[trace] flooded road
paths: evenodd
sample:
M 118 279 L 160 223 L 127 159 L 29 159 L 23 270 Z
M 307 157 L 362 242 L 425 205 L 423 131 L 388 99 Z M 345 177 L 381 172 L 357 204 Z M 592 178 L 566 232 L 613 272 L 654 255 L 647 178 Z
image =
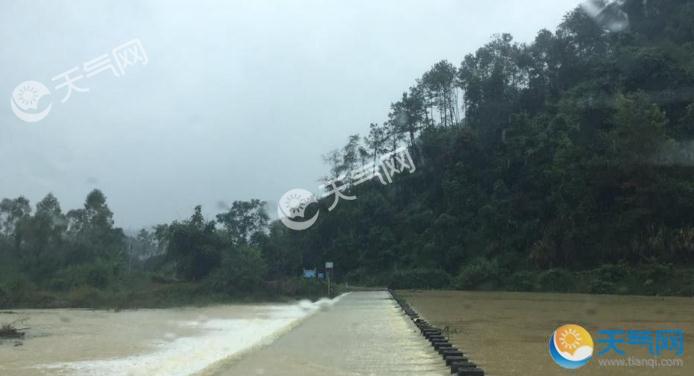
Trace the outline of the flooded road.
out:
M 225 305 L 209 307 L 114 312 L 82 310 L 31 310 L 0 313 L 0 322 L 9 322 L 20 317 L 30 318 L 24 325 L 31 328 L 19 347 L 14 340 L 0 341 L 0 376 L 62 375 L 89 376 L 174 376 L 285 375 L 289 376 L 428 375 L 450 375 L 449 370 L 386 291 L 352 292 L 330 301 L 266 305 Z M 439 292 L 401 292 L 402 296 L 432 325 L 450 328 L 451 340 L 491 376 L 537 375 L 564 376 L 569 372 L 554 364 L 549 356 L 547 342 L 554 329 L 566 323 L 580 324 L 593 334 L 596 330 L 616 328 L 640 330 L 680 329 L 685 332 L 684 366 L 663 368 L 600 366 L 595 359 L 577 372 L 594 375 L 694 375 L 694 365 L 689 345 L 694 341 L 694 299 L 684 298 L 483 292 Z M 628 355 L 648 357 L 644 347 Z
M 207 374 L 217 376 L 248 375 L 322 376 L 363 375 L 390 376 L 400 375 L 445 376 L 450 375 L 450 370 L 409 319 L 405 317 L 388 292 L 357 292 L 347 295 L 333 307 L 313 316 L 282 337 L 271 345 L 251 353 L 238 360 L 232 360 Z
M 20 346 L 15 346 L 15 340 L 0 340 L 0 376 L 54 375 L 99 376 L 124 375 L 132 376 L 195 375 L 217 362 L 269 343 L 304 319 L 319 311 L 323 307 L 332 305 L 332 300 L 314 303 L 306 302 L 289 305 L 226 305 L 201 308 L 156 309 L 117 312 L 82 310 L 22 310 L 0 314 L 0 322 L 10 322 L 22 317 L 28 319 L 24 325 L 31 328 Z
M 288 305 L 229 305 L 213 307 L 112 312 L 83 310 L 27 310 L 0 314 L 0 322 L 7 322 L 19 317 L 27 317 L 26 326 L 31 328 L 20 346 L 14 347 L 14 341 L 3 341 L 0 345 L 0 376 L 54 375 L 97 376 L 125 375 L 129 376 L 240 375 L 294 375 L 301 376 L 322 375 L 450 375 L 449 370 L 409 320 L 405 317 L 387 292 L 351 292 L 336 299 Z

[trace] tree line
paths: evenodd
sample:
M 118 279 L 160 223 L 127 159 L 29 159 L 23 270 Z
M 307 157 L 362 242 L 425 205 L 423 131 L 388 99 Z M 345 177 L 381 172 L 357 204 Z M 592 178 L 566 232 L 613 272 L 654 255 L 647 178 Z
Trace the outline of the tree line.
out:
M 33 208 L 25 198 L 2 200 L 0 213 L 0 305 L 23 300 L 16 295 L 24 290 L 65 291 L 86 286 L 103 290 L 142 278 L 161 284 L 187 283 L 206 287 L 204 293 L 247 294 L 255 290 L 298 291 L 296 280 L 303 267 L 312 268 L 333 260 L 338 281 L 382 286 L 420 288 L 500 289 L 531 291 L 574 291 L 602 293 L 694 294 L 694 191 L 691 143 L 694 131 L 694 1 L 662 0 L 658 2 L 628 1 L 610 3 L 598 17 L 578 8 L 568 13 L 555 31 L 540 30 L 532 43 L 517 43 L 510 34 L 501 34 L 457 64 L 438 61 L 393 102 L 385 122 L 369 124 L 366 136 L 352 135 L 344 147 L 326 154 L 327 178 L 335 178 L 407 144 L 418 171 L 397 176 L 389 186 L 375 181 L 347 188 L 358 199 L 341 204 L 306 231 L 292 231 L 268 217 L 262 200 L 238 201 L 211 220 L 197 206 L 189 218 L 127 235 L 115 226 L 104 195 L 98 190 L 88 194 L 83 208 L 62 213 L 58 200 L 50 194 Z M 629 24 L 617 32 L 609 24 L 610 14 L 620 14 Z M 332 196 L 308 208 L 326 213 Z
M 683 271 L 694 263 L 694 192 L 691 145 L 694 126 L 694 2 L 668 0 L 656 2 L 629 0 L 622 2 L 592 2 L 604 11 L 591 15 L 580 7 L 568 13 L 555 31 L 541 30 L 532 43 L 516 43 L 510 34 L 501 34 L 456 65 L 440 60 L 393 103 L 387 119 L 381 124 L 371 123 L 367 136 L 352 135 L 344 147 L 327 155 L 332 178 L 407 143 L 417 165 L 417 172 L 384 187 L 377 183 L 349 188 L 359 199 L 345 203 L 306 232 L 288 234 L 285 244 L 294 244 L 307 261 L 334 260 L 348 279 L 398 286 L 563 290 L 594 292 L 625 292 L 694 294 L 692 273 Z
M 289 255 L 272 237 L 279 227 L 275 224 L 270 224 L 265 202 L 259 200 L 235 201 L 229 208 L 212 219 L 203 217 L 201 206 L 196 206 L 189 218 L 140 230 L 137 234 L 128 234 L 114 225 L 113 214 L 102 191 L 94 190 L 88 194 L 82 208 L 63 212 L 57 198 L 50 194 L 37 203 L 34 209 L 26 198 L 4 199 L 0 202 L 0 307 L 31 306 L 157 305 L 158 300 L 167 305 L 200 300 L 197 295 L 219 295 L 235 297 L 261 296 L 312 296 L 320 293 L 321 285 L 298 279 L 302 263 L 299 255 Z M 176 286 L 158 292 L 160 286 Z M 128 301 L 138 298 L 139 303 Z

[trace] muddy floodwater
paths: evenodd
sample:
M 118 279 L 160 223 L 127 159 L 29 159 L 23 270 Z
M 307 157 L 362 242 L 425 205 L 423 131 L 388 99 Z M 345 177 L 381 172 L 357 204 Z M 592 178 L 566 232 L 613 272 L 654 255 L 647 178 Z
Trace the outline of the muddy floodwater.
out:
M 488 376 L 532 375 L 565 376 L 569 374 L 588 375 L 675 375 L 690 376 L 694 374 L 694 298 L 621 296 L 568 294 L 477 292 L 444 292 L 404 291 L 400 292 L 422 316 L 434 325 L 449 328 L 452 341 L 467 353 L 472 360 L 483 368 Z M 560 368 L 550 358 L 548 347 L 549 338 L 557 327 L 568 323 L 579 324 L 592 333 L 610 329 L 654 331 L 652 330 L 679 329 L 685 332 L 684 356 L 678 360 L 670 353 L 666 352 L 658 359 L 673 359 L 655 367 L 647 366 L 601 366 L 595 353 L 589 364 L 579 370 L 571 371 Z M 619 345 L 628 357 L 636 359 L 652 358 L 645 347 Z M 604 358 L 619 359 L 613 355 Z
M 16 347 L 14 341 L 4 341 L 0 347 L 0 376 L 49 375 L 105 376 L 114 375 L 294 375 L 298 376 L 327 375 L 420 375 L 443 376 L 451 374 L 449 370 L 386 291 L 347 293 L 335 299 L 284 305 L 229 305 L 215 307 L 114 312 L 79 310 L 29 310 L 0 314 L 0 320 L 5 322 L 21 317 L 28 318 L 29 335 Z
M 116 312 L 83 310 L 24 310 L 0 312 L 0 324 L 23 318 L 28 319 L 22 325 L 30 328 L 24 340 L 0 340 L 0 376 L 50 375 L 93 375 L 98 376 L 127 375 L 138 376 L 191 375 L 198 374 L 221 360 L 240 355 L 272 342 L 281 335 L 332 302 L 323 301 L 316 303 L 307 302 L 283 305 L 227 305 L 202 308 L 152 309 Z
M 21 340 L 0 340 L 0 376 L 52 375 L 79 376 L 186 376 L 271 375 L 304 376 L 415 375 L 446 376 L 451 372 L 386 291 L 351 292 L 332 300 L 286 304 L 246 305 L 224 305 L 201 308 L 151 309 L 116 312 L 84 310 L 32 310 L 0 311 L 0 324 L 26 317 L 27 337 Z M 400 292 L 423 317 L 434 325 L 448 330 L 452 341 L 491 376 L 532 375 L 564 376 L 571 374 L 619 376 L 624 375 L 694 375 L 691 345 L 694 341 L 694 298 L 673 298 L 555 294 L 460 292 L 410 292 Z M 549 356 L 548 339 L 558 326 L 569 323 L 583 325 L 591 334 L 603 329 L 648 330 L 680 329 L 685 332 L 684 364 L 674 367 L 611 367 L 599 365 L 596 357 L 586 366 L 576 371 L 561 369 Z M 646 349 L 627 347 L 628 355 L 637 358 L 650 357 Z
M 447 376 L 450 372 L 440 357 L 420 334 L 410 319 L 406 317 L 387 291 L 351 292 L 332 300 L 282 305 L 228 305 L 215 307 L 114 312 L 79 310 L 28 310 L 0 314 L 0 323 L 23 317 L 28 318 L 29 335 L 16 347 L 14 341 L 4 341 L 0 346 L 0 376 L 50 375 L 102 376 L 121 375 L 135 376 L 232 375 L 279 375 L 312 376 L 369 375 L 386 376 L 390 375 Z

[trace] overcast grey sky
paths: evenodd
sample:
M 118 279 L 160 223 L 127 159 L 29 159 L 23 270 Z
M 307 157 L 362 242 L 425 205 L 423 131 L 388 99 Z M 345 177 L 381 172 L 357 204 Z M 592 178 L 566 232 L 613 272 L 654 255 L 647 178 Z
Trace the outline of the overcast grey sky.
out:
M 555 29 L 565 13 L 577 6 L 578 0 L 349 0 L 176 1 L 168 0 L 122 1 L 69 0 L 17 1 L 4 0 L 0 14 L 0 91 L 6 99 L 0 109 L 0 198 L 24 195 L 34 203 L 50 191 L 59 197 L 64 210 L 80 207 L 89 190 L 100 187 L 106 194 L 118 225 L 128 228 L 155 224 L 189 216 L 195 204 L 202 204 L 207 214 L 220 212 L 219 202 L 256 198 L 274 202 L 287 190 L 299 187 L 317 191 L 317 179 L 327 172 L 320 155 L 343 145 L 350 134 L 368 132 L 368 123 L 384 121 L 390 104 L 434 63 L 445 58 L 458 66 L 462 58 L 490 40 L 491 35 L 508 31 L 521 41 L 531 41 L 540 28 Z M 61 103 L 67 88 L 56 90 L 51 78 L 97 57 L 134 38 L 140 39 L 149 59 L 147 65 L 131 65 L 120 78 L 106 71 L 75 84 L 91 89 Z M 26 123 L 15 117 L 10 107 L 11 93 L 20 82 L 29 80 L 42 81 L 52 92 L 40 104 L 52 104 L 49 115 L 38 123 Z

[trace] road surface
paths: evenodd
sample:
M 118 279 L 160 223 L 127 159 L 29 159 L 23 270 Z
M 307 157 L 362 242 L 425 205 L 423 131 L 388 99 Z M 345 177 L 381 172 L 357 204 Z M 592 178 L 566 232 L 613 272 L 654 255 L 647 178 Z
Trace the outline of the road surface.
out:
M 268 346 L 225 361 L 205 374 L 217 376 L 240 375 L 286 375 L 307 376 L 376 375 L 380 376 L 397 375 L 450 375 L 450 369 L 446 367 L 442 359 L 419 333 L 411 321 L 405 316 L 387 292 L 383 291 L 368 292 L 353 292 L 343 297 L 334 305 L 313 315 Z

